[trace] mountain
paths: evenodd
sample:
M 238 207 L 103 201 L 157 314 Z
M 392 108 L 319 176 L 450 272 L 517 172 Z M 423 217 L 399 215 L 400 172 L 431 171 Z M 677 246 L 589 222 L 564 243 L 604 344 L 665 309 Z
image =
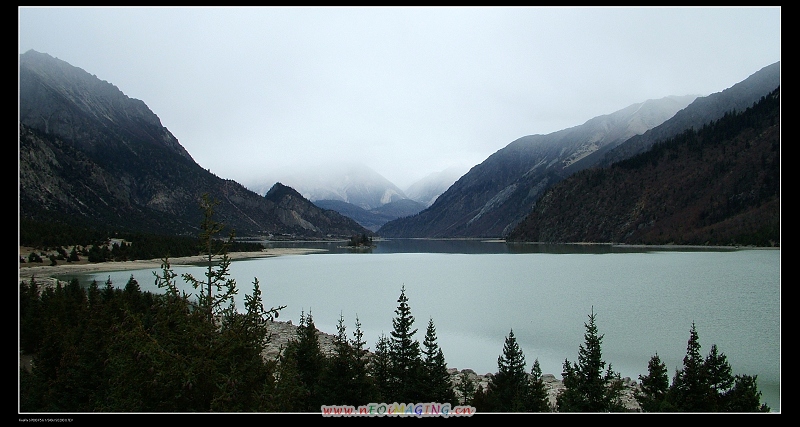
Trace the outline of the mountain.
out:
M 319 207 L 332 210 L 352 219 L 369 230 L 375 231 L 388 221 L 415 214 L 428 206 L 410 199 L 397 186 L 363 163 L 351 163 L 320 166 L 299 171 L 281 179 Z M 264 186 L 250 185 L 258 191 Z
M 299 171 L 287 177 L 283 177 L 281 181 L 294 188 L 305 197 L 313 202 L 320 200 L 337 200 L 346 202 L 368 210 L 378 207 L 391 202 L 407 198 L 401 189 L 368 166 L 361 163 L 323 165 Z M 256 191 L 263 190 L 262 186 L 254 185 Z
M 290 234 L 300 237 L 350 236 L 369 232 L 354 221 L 337 213 L 320 209 L 294 191 L 276 183 L 265 198 L 234 181 L 220 178 L 198 165 L 143 101 L 129 98 L 115 86 L 61 60 L 32 50 L 19 56 L 19 216 L 37 221 L 88 227 L 176 235 L 196 235 L 202 217 L 199 201 L 204 193 L 220 203 L 215 207 L 215 219 L 242 236 L 265 236 L 271 234 Z
M 617 161 L 623 160 L 645 151 L 657 141 L 669 138 L 689 128 L 699 128 L 708 123 L 719 118 L 732 111 L 743 111 L 750 107 L 762 97 L 780 85 L 780 62 L 776 62 L 761 69 L 744 80 L 721 92 L 696 99 L 690 106 L 678 112 L 669 120 L 661 125 L 649 130 L 641 135 L 631 138 L 608 152 L 598 164 L 602 166 L 607 166 Z
M 428 208 L 417 215 L 392 221 L 380 228 L 378 234 L 384 237 L 498 237 L 505 234 L 527 215 L 542 192 L 554 183 L 573 173 L 598 161 L 595 153 L 620 144 L 632 136 L 639 134 L 662 123 L 694 100 L 695 95 L 651 100 L 635 104 L 611 114 L 594 118 L 581 125 L 545 135 L 533 135 L 522 137 L 499 150 L 461 177 Z
M 634 244 L 733 245 L 780 246 L 780 87 L 744 111 L 733 111 L 696 129 L 691 128 L 669 139 L 660 141 L 645 152 L 605 167 L 583 170 L 556 184 L 540 198 L 532 212 L 506 238 L 510 241 L 562 242 L 608 242 Z
M 372 231 L 376 231 L 384 224 L 391 220 L 416 214 L 426 207 L 422 204 L 410 199 L 401 199 L 373 209 L 367 210 L 353 204 L 339 200 L 317 200 L 312 203 L 322 208 L 333 210 L 354 220 L 364 227 Z
M 452 167 L 439 172 L 433 173 L 410 185 L 405 191 L 406 196 L 410 199 L 423 204 L 426 208 L 432 205 L 434 201 L 454 183 L 466 172 L 466 168 L 458 167 Z

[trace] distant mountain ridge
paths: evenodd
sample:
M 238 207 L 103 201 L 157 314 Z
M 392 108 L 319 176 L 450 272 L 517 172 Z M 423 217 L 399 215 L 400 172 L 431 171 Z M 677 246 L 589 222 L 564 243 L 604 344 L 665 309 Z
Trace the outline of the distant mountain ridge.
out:
M 306 198 L 313 202 L 320 200 L 338 200 L 346 202 L 366 210 L 370 210 L 391 202 L 407 198 L 401 189 L 368 166 L 361 163 L 321 165 L 297 171 L 293 174 L 281 178 L 281 182 L 294 188 Z M 257 191 L 263 191 L 263 186 L 255 186 Z
M 698 98 L 688 107 L 676 113 L 674 117 L 660 125 L 626 141 L 608 152 L 598 164 L 602 166 L 607 166 L 617 161 L 623 160 L 645 151 L 657 141 L 669 138 L 689 128 L 699 128 L 708 123 L 721 117 L 732 110 L 741 112 L 752 106 L 757 101 L 780 85 L 780 61 L 767 66 L 756 72 L 743 81 L 732 86 L 718 93 Z
M 421 181 L 411 188 L 416 197 L 409 197 L 393 183 L 363 163 L 353 163 L 321 166 L 298 171 L 283 178 L 287 183 L 316 205 L 326 209 L 331 209 L 354 220 L 370 230 L 375 231 L 388 221 L 415 214 L 429 206 L 428 200 L 434 199 L 457 179 L 456 168 L 428 177 L 427 181 Z M 250 184 L 258 192 L 263 192 L 263 186 Z
M 415 216 L 392 221 L 383 226 L 378 232 L 382 237 L 499 237 L 506 233 L 528 213 L 539 196 L 546 188 L 574 171 L 591 165 L 592 154 L 609 146 L 616 146 L 630 137 L 662 123 L 693 100 L 694 96 L 667 97 L 635 104 L 611 114 L 593 118 L 584 124 L 545 135 L 531 135 L 520 138 L 490 156 L 459 179 L 428 208 Z
M 780 92 L 778 88 L 747 109 L 730 113 L 695 130 L 691 128 L 673 137 L 653 144 L 649 150 L 606 167 L 587 169 L 573 175 L 555 185 L 542 196 L 530 214 L 506 236 L 508 241 L 613 243 L 663 245 L 749 245 L 767 247 L 780 246 Z
M 442 171 L 430 174 L 427 176 L 410 185 L 404 192 L 408 198 L 423 204 L 426 208 L 433 204 L 438 197 L 443 193 L 465 173 L 467 169 L 463 167 L 451 167 Z
M 423 204 L 410 199 L 400 199 L 369 210 L 367 210 L 353 204 L 339 200 L 317 200 L 312 203 L 322 208 L 336 211 L 345 216 L 351 218 L 366 228 L 372 231 L 376 231 L 384 224 L 392 220 L 399 218 L 414 215 L 426 207 Z
M 699 127 L 711 120 L 720 118 L 733 109 L 743 110 L 780 85 L 780 62 L 763 68 L 741 82 L 724 91 L 694 100 L 683 98 L 685 105 L 671 97 L 633 105 L 612 114 L 591 119 L 582 125 L 545 135 L 533 135 L 519 138 L 474 167 L 444 193 L 427 209 L 414 216 L 391 221 L 377 231 L 381 237 L 503 237 L 528 215 L 541 195 L 551 186 L 569 176 L 584 169 L 627 157 L 646 149 L 656 141 L 676 134 L 690 127 Z
M 351 219 L 331 211 L 324 211 L 283 186 L 276 183 L 269 197 L 260 196 L 233 181 L 220 178 L 198 165 L 143 101 L 129 98 L 113 85 L 63 61 L 35 51 L 29 51 L 19 56 L 19 218 L 81 226 L 166 234 L 196 234 L 202 217 L 198 203 L 205 192 L 220 204 L 215 208 L 215 218 L 242 236 L 289 235 L 318 238 L 332 236 L 348 237 L 355 234 L 372 233 Z

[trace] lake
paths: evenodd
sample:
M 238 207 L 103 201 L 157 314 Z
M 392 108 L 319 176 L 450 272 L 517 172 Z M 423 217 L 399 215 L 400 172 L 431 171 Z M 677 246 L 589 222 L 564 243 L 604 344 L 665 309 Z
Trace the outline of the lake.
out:
M 721 248 L 717 249 L 594 245 L 560 245 L 508 244 L 496 241 L 391 239 L 377 242 L 377 247 L 368 252 L 354 252 L 340 247 L 341 243 L 265 242 L 270 247 L 309 247 L 327 249 L 324 253 L 284 256 L 233 261 L 230 275 L 237 280 L 240 308 L 246 293 L 251 293 L 253 278 L 258 278 L 266 308 L 286 305 L 279 318 L 297 324 L 302 313 L 311 313 L 318 329 L 333 334 L 341 314 L 351 338 L 357 316 L 370 350 L 381 334 L 390 335 L 400 290 L 404 286 L 420 344 L 430 318 L 434 321 L 439 342 L 449 367 L 472 369 L 480 374 L 497 371 L 497 361 L 509 331 L 513 330 L 527 362 L 527 371 L 538 358 L 542 371 L 560 378 L 564 359 L 576 363 L 589 315 L 593 310 L 602 342 L 603 359 L 617 372 L 633 379 L 647 374 L 647 363 L 657 353 L 672 375 L 681 367 L 693 321 L 696 327 L 704 357 L 714 343 L 726 355 L 734 374 L 757 375 L 763 403 L 780 412 L 780 339 L 781 323 L 780 250 Z M 156 291 L 152 270 L 136 270 L 78 276 L 84 284 L 110 278 L 115 286 L 123 287 L 132 274 L 144 290 Z M 189 271 L 202 278 L 203 267 L 175 267 L 177 273 Z

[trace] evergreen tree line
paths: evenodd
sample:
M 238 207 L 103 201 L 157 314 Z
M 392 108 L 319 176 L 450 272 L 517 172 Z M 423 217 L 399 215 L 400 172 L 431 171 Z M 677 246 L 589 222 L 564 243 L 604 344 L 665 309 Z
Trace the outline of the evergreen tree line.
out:
M 35 281 L 20 283 L 20 350 L 32 356 L 32 368 L 20 370 L 20 411 L 31 412 L 319 412 L 322 405 L 345 405 L 357 407 L 371 403 L 446 403 L 472 406 L 479 412 L 625 412 L 622 379 L 602 358 L 602 335 L 598 335 L 594 312 L 588 317 L 584 344 L 580 345 L 577 362 L 563 361 L 563 388 L 552 405 L 537 358 L 528 373 L 525 358 L 511 329 L 497 361 L 498 371 L 492 375 L 486 388 L 474 383 L 465 370 L 452 382 L 433 321 L 429 319 L 422 344 L 413 338 L 417 332 L 403 288 L 390 336 L 381 335 L 372 353 L 367 350 L 358 318 L 351 338 L 340 315 L 332 352 L 323 352 L 311 312 L 302 315 L 297 332 L 276 359 L 265 359 L 262 354 L 270 338 L 266 321 L 275 319 L 283 307 L 263 309 L 258 280 L 253 282 L 253 294 L 245 296 L 245 312 L 239 313 L 232 305 L 233 291 L 194 299 L 178 291 L 167 261 L 157 279 L 166 292 L 160 295 L 142 291 L 132 275 L 123 289 L 115 288 L 109 280 L 101 287 L 95 281 L 85 290 L 76 280 L 39 290 Z M 755 376 L 733 375 L 730 365 L 714 344 L 706 358 L 701 357 L 698 335 L 693 323 L 683 368 L 676 371 L 670 386 L 666 365 L 654 354 L 634 396 L 643 412 L 766 412 L 770 409 L 761 402 Z
M 20 283 L 20 351 L 32 357 L 30 370 L 20 367 L 19 394 L 20 412 L 320 412 L 321 405 L 345 405 L 357 407 L 371 403 L 445 403 L 474 406 L 478 412 L 626 412 L 622 399 L 622 380 L 602 358 L 601 339 L 592 310 L 576 364 L 564 360 L 563 385 L 555 403 L 551 405 L 537 359 L 528 375 L 525 358 L 511 329 L 498 360 L 498 368 L 485 389 L 474 384 L 464 371 L 455 382 L 451 380 L 432 318 L 428 322 L 421 346 L 404 286 L 399 296 L 391 334 L 378 339 L 373 352 L 369 352 L 357 317 L 353 336 L 349 338 L 341 315 L 332 352 L 323 353 L 311 313 L 303 313 L 295 335 L 276 359 L 262 356 L 270 339 L 269 324 L 285 307 L 264 308 L 258 278 L 254 279 L 252 293 L 244 295 L 244 311 L 236 309 L 237 283 L 229 277 L 230 260 L 225 247 L 211 243 L 223 227 L 212 219 L 214 203 L 204 198 L 202 206 L 206 218 L 201 226 L 208 266 L 202 279 L 187 273 L 181 277 L 196 290 L 194 296 L 179 290 L 167 257 L 163 259 L 161 272 L 153 274 L 162 293 L 143 292 L 132 275 L 122 290 L 114 287 L 109 278 L 102 287 L 95 281 L 85 290 L 76 279 L 40 289 L 35 280 Z M 734 375 L 725 357 L 714 345 L 706 359 L 700 355 L 700 343 L 693 323 L 683 368 L 678 370 L 669 386 L 666 367 L 655 354 L 635 396 L 644 412 L 753 412 L 770 410 L 761 402 L 755 376 Z
M 124 261 L 150 259 L 160 259 L 164 257 L 180 257 L 200 255 L 204 249 L 196 236 L 176 236 L 131 232 L 122 232 L 48 223 L 20 218 L 20 245 L 37 248 L 39 253 L 21 260 L 21 262 L 44 262 L 40 256 L 54 250 L 58 252 L 65 251 L 70 255 L 56 256 L 56 261 L 70 262 L 85 259 L 91 262 Z M 259 251 L 265 248 L 258 242 L 229 241 L 214 239 L 213 244 L 218 249 L 225 245 L 229 252 L 244 251 Z M 109 237 L 122 240 L 122 243 L 109 244 Z

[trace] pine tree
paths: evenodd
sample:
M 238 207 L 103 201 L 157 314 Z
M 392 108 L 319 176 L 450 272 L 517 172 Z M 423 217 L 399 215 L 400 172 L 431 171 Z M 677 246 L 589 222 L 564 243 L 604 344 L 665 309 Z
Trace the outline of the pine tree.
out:
M 33 354 L 38 350 L 43 332 L 42 327 L 42 304 L 40 298 L 38 285 L 33 275 L 27 285 L 24 281 L 20 282 L 19 302 L 19 322 L 20 350 L 27 354 Z
M 329 363 L 323 373 L 323 388 L 325 395 L 325 400 L 326 404 L 335 405 L 350 405 L 357 406 L 352 401 L 349 394 L 352 389 L 353 365 L 353 351 L 347 338 L 346 329 L 343 316 L 341 314 L 337 324 L 337 334 L 334 340 L 334 350 Z
M 272 412 L 304 412 L 308 410 L 308 404 L 307 402 L 308 392 L 301 380 L 297 367 L 295 358 L 289 357 L 285 357 L 285 351 L 279 361 L 276 367 L 274 387 L 268 388 L 266 402 L 266 410 Z
M 68 257 L 68 261 L 73 262 L 81 261 L 80 260 L 77 250 L 77 247 L 75 246 L 74 245 Z
M 219 202 L 211 199 L 207 193 L 202 195 L 201 208 L 203 215 L 203 219 L 201 223 L 199 240 L 207 262 L 206 277 L 205 281 L 197 279 L 190 273 L 184 273 L 181 277 L 195 289 L 199 289 L 198 302 L 199 307 L 206 313 L 209 321 L 216 322 L 220 316 L 232 313 L 226 308 L 234 302 L 234 297 L 238 292 L 235 279 L 229 277 L 229 272 L 231 260 L 228 256 L 227 247 L 234 241 L 235 233 L 231 232 L 227 242 L 215 248 L 214 236 L 221 232 L 224 226 L 213 218 L 214 208 Z M 219 262 L 215 267 L 215 261 L 219 258 Z
M 571 365 L 569 361 L 565 360 L 564 365 L 563 382 L 565 389 L 560 392 L 557 398 L 558 412 L 617 412 L 626 410 L 621 400 L 622 384 L 619 374 L 614 372 L 610 364 L 606 367 L 606 363 L 602 358 L 602 352 L 601 347 L 603 335 L 598 334 L 598 329 L 595 323 L 596 316 L 592 309 L 588 323 L 584 323 L 586 330 L 584 336 L 585 342 L 579 348 L 578 362 Z
M 467 370 L 462 370 L 459 376 L 457 385 L 456 386 L 456 390 L 460 396 L 459 403 L 462 405 L 471 405 L 477 389 L 475 382 L 471 378 Z
M 360 320 L 356 315 L 355 324 L 355 330 L 353 333 L 353 337 L 350 341 L 350 345 L 352 353 L 353 373 L 353 382 L 352 386 L 353 390 L 353 401 L 360 405 L 368 403 L 378 402 L 380 394 L 373 377 L 369 373 L 369 369 L 368 364 L 369 360 L 368 355 L 369 353 L 364 340 Z
M 394 397 L 391 382 L 391 368 L 390 343 L 389 338 L 382 333 L 377 340 L 374 353 L 369 364 L 369 371 L 375 382 L 380 400 L 385 402 L 396 401 Z
M 643 412 L 663 412 L 671 410 L 665 401 L 669 386 L 669 378 L 666 366 L 661 360 L 657 353 L 650 360 L 648 364 L 648 375 L 645 376 L 639 375 L 640 387 L 634 392 L 634 396 Z
M 399 402 L 412 403 L 421 401 L 421 392 L 420 388 L 422 372 L 421 359 L 421 352 L 419 342 L 414 339 L 414 334 L 418 331 L 412 327 L 414 322 L 403 285 L 398 301 L 399 305 L 395 311 L 396 316 L 393 320 L 393 329 L 390 340 L 390 381 L 392 398 Z
M 538 359 L 535 359 L 532 367 L 528 389 L 526 410 L 530 412 L 549 412 L 552 410 L 547 390 L 542 378 L 542 371 Z
M 715 395 L 721 395 L 729 390 L 733 385 L 734 381 L 730 364 L 727 362 L 727 358 L 724 354 L 719 352 L 716 344 L 712 344 L 711 349 L 704 362 L 704 367 L 708 376 L 709 385 Z
M 334 350 L 323 376 L 323 381 L 326 398 L 324 404 L 358 406 L 373 402 L 376 402 L 377 394 L 371 379 L 367 374 L 363 336 L 360 327 L 360 323 L 356 319 L 356 329 L 353 340 L 348 340 L 343 316 L 340 316 L 337 326 L 337 333 L 334 343 Z
M 670 409 L 683 412 L 769 412 L 769 407 L 760 403 L 761 392 L 756 388 L 756 377 L 734 375 L 725 355 L 719 352 L 716 345 L 712 345 L 710 352 L 705 358 L 701 357 L 699 338 L 693 322 L 687 347 L 687 353 L 683 361 L 683 368 L 677 371 L 667 394 L 667 401 L 671 405 Z
M 301 384 L 307 394 L 303 400 L 303 411 L 314 412 L 318 411 L 323 402 L 322 387 L 322 375 L 327 361 L 319 346 L 319 340 L 311 312 L 306 315 L 301 315 L 300 324 L 297 329 L 296 339 L 289 341 L 283 355 L 282 363 L 288 359 L 292 360 L 297 372 Z
M 477 411 L 482 413 L 489 412 L 493 412 L 493 406 L 489 399 L 486 391 L 482 384 L 478 384 L 474 394 L 471 401 L 471 405 L 476 408 Z
M 683 360 L 683 368 L 676 372 L 668 397 L 670 403 L 680 412 L 707 412 L 713 405 L 714 397 L 705 366 L 705 362 L 700 352 L 701 347 L 695 325 L 693 321 L 690 332 L 690 337 L 687 344 L 687 352 Z
M 528 378 L 525 368 L 526 363 L 524 355 L 517 342 L 512 329 L 505 340 L 502 354 L 498 358 L 498 371 L 491 379 L 487 388 L 487 397 L 491 407 L 491 412 L 522 412 L 526 411 L 528 391 Z
M 438 345 L 435 326 L 433 320 L 429 319 L 425 337 L 423 341 L 423 351 L 424 357 L 423 361 L 424 373 L 424 377 L 422 385 L 423 394 L 420 400 L 427 402 L 449 403 L 453 404 L 457 401 L 455 395 L 443 352 Z
M 757 389 L 757 376 L 741 375 L 734 376 L 734 386 L 723 396 L 723 405 L 721 410 L 727 412 L 770 412 L 770 407 L 760 402 L 762 393 Z

